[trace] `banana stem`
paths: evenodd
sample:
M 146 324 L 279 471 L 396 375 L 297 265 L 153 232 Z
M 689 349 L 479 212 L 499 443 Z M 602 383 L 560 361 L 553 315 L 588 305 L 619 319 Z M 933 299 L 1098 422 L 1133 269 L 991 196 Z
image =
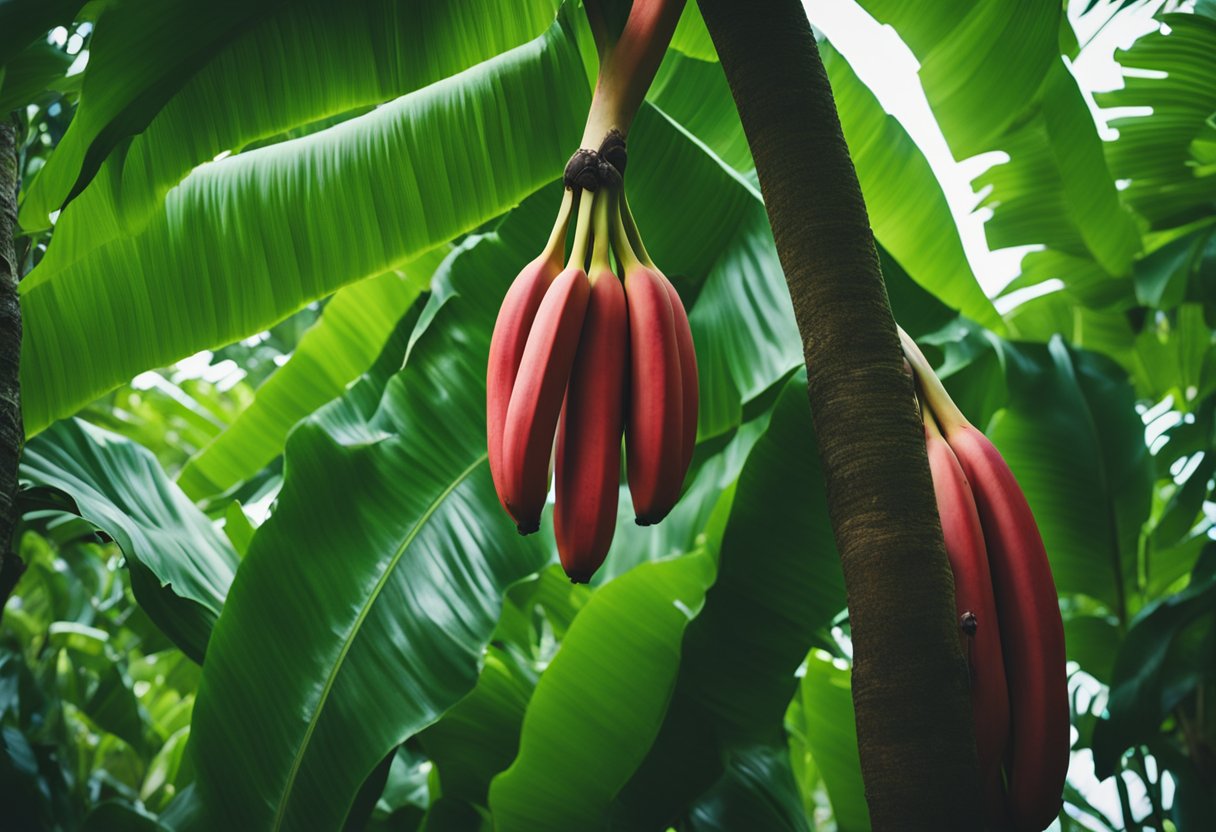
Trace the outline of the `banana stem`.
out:
M 631 11 L 619 39 L 604 49 L 595 91 L 580 148 L 597 149 L 610 130 L 617 129 L 625 136 L 653 80 L 683 10 L 685 0 L 634 0 Z
M 643 264 L 654 269 L 654 262 L 650 257 L 643 243 L 637 226 L 630 209 L 624 189 L 622 188 L 619 197 L 620 218 L 623 223 L 626 234 L 634 252 Z
M 648 265 L 639 259 L 632 245 L 622 217 L 622 210 L 620 206 L 623 202 L 623 191 L 614 195 L 618 204 L 614 206 L 616 210 L 612 212 L 612 239 L 613 247 L 620 264 L 622 273 L 638 267 Z
M 605 190 L 601 190 L 594 195 L 593 222 L 594 227 L 593 238 L 593 248 L 591 258 L 592 269 L 591 274 L 592 280 L 602 271 L 610 271 L 611 266 L 609 258 L 610 242 L 609 214 L 610 206 L 613 197 L 611 193 Z
M 609 37 L 607 23 L 602 6 L 601 0 L 584 0 L 583 4 L 585 13 L 595 42 L 599 59 L 603 61 L 606 53 L 614 41 Z
M 971 425 L 949 395 L 946 389 L 915 342 L 902 328 L 897 326 L 905 356 L 913 368 L 927 404 L 940 424 L 944 433 L 948 434 L 958 428 Z
M 920 408 L 922 416 L 923 423 L 927 433 L 932 437 L 943 438 L 942 433 L 932 412 L 929 408 L 922 405 Z
M 566 267 L 584 269 L 586 261 L 588 240 L 591 229 L 592 212 L 594 201 L 594 193 L 583 191 L 578 196 L 579 204 L 574 239 L 570 256 Z
M 542 254 L 547 259 L 559 260 L 564 252 L 567 233 L 575 196 L 572 189 L 566 187 L 554 226 Z

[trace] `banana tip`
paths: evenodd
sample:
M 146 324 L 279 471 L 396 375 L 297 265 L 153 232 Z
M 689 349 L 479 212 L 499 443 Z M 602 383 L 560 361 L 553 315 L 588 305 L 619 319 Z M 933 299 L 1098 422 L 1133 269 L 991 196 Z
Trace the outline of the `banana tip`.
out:
M 534 524 L 529 527 L 519 524 L 517 527 L 518 533 L 522 536 L 526 536 L 534 533 L 539 530 L 539 524 Z

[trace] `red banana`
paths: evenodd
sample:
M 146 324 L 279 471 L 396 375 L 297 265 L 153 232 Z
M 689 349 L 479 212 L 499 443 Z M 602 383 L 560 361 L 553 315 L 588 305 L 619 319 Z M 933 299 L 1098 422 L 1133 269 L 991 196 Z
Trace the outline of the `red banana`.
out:
M 1049 826 L 1060 814 L 1071 746 L 1064 633 L 1056 589 L 1041 536 L 1025 496 L 1004 459 L 991 441 L 966 420 L 913 340 L 901 328 L 899 332 L 907 360 L 912 364 L 927 400 L 972 489 L 984 535 L 996 603 L 1010 704 L 1011 737 L 1006 762 L 1006 806 L 1015 832 L 1036 832 Z
M 541 302 L 526 343 L 509 403 L 503 434 L 503 481 L 507 508 L 515 519 L 521 534 L 537 532 L 549 485 L 549 466 L 556 428 L 575 355 L 590 291 L 587 275 L 580 265 L 566 267 L 553 281 Z
M 626 268 L 625 288 L 628 304 L 630 344 L 630 395 L 625 434 L 628 479 L 637 523 L 644 526 L 658 523 L 667 515 L 678 499 L 683 478 L 684 428 L 682 407 L 683 397 L 675 317 L 664 279 L 654 270 L 635 262 Z
M 1001 767 L 1009 736 L 1009 698 L 1003 661 L 999 623 L 983 531 L 970 485 L 954 453 L 941 434 L 931 414 L 925 412 L 926 447 L 945 545 L 954 578 L 956 609 L 971 672 L 971 699 L 977 749 L 990 820 L 999 820 L 1003 815 L 1001 795 Z
M 621 448 L 629 341 L 626 297 L 620 282 L 606 265 L 592 268 L 590 297 L 558 431 L 555 472 L 556 483 L 555 536 L 563 569 L 574 582 L 586 583 L 604 561 L 614 536 L 619 492 Z
M 509 402 L 528 336 L 546 290 L 560 271 L 567 226 L 573 201 L 573 192 L 566 191 L 549 244 L 537 258 L 523 268 L 509 289 L 499 310 L 490 345 L 487 369 L 487 435 L 488 457 L 492 478 L 501 503 L 507 508 L 503 475 L 502 440 Z
M 682 408 L 681 479 L 686 472 L 695 449 L 697 432 L 699 399 L 698 392 L 698 370 L 693 339 L 687 312 L 674 286 L 666 276 L 662 276 L 673 311 L 679 357 L 682 395 Z
M 945 435 L 972 487 L 985 537 L 996 598 L 1010 702 L 1012 736 L 1007 768 L 1007 807 L 1017 832 L 1045 829 L 1059 815 L 1070 754 L 1070 730 L 1064 634 L 1056 590 L 1044 546 L 1032 513 L 1010 469 L 992 443 L 972 425 L 963 422 L 950 425 Z

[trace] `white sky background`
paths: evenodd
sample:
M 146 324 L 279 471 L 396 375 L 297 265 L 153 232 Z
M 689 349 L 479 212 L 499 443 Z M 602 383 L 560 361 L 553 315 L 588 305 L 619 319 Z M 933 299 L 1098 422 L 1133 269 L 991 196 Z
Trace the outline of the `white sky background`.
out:
M 1021 257 L 1034 246 L 990 251 L 982 228 L 990 211 L 972 212 L 979 199 L 970 182 L 993 164 L 1003 161 L 1005 154 L 991 153 L 958 162 L 953 158 L 929 106 L 918 76 L 918 61 L 892 28 L 880 24 L 852 0 L 803 0 L 812 24 L 826 35 L 891 115 L 898 119 L 924 153 L 942 187 L 958 227 L 969 262 L 982 288 L 992 297 L 1018 274 Z M 1096 115 L 1102 137 L 1109 140 L 1118 134 L 1097 114 L 1091 93 L 1122 87 L 1122 73 L 1114 58 L 1114 50 L 1128 47 L 1138 37 L 1157 28 L 1151 16 L 1165 0 L 1155 0 L 1137 9 L 1122 12 L 1115 24 L 1103 26 L 1111 16 L 1112 3 L 1106 0 L 1083 18 L 1079 17 L 1086 0 L 1069 0 L 1069 16 L 1083 49 L 1071 68 Z M 1068 780 L 1112 820 L 1120 822 L 1122 815 L 1114 778 L 1099 783 L 1094 776 L 1090 751 L 1074 753 Z M 1143 787 L 1135 775 L 1125 775 L 1134 815 L 1142 818 L 1150 809 Z M 1077 680 L 1089 696 L 1080 697 L 1106 696 L 1100 684 Z M 1057 280 L 1016 295 L 1022 299 L 1060 286 Z M 1164 804 L 1172 803 L 1172 782 L 1164 779 Z M 1017 303 L 1018 297 L 1010 296 L 1014 303 L 998 303 L 1002 311 Z M 1157 774 L 1150 760 L 1150 774 Z

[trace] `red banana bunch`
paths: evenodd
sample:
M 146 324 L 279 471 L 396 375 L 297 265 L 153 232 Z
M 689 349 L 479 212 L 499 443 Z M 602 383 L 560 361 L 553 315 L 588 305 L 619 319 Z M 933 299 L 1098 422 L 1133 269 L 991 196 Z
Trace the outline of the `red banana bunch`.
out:
M 649 260 L 618 186 L 596 191 L 569 189 L 547 249 L 518 275 L 504 299 L 492 339 L 487 372 L 487 440 L 491 471 L 499 498 L 523 535 L 537 531 L 548 491 L 551 452 L 555 463 L 555 535 L 562 564 L 572 581 L 587 582 L 605 559 L 615 530 L 620 480 L 621 444 L 624 435 L 628 480 L 639 525 L 662 521 L 678 499 L 695 444 L 698 401 L 696 357 L 688 318 L 675 287 Z M 575 237 L 568 265 L 558 270 L 573 201 L 579 202 Z M 610 251 L 624 271 L 624 285 L 613 270 Z
M 905 354 L 920 385 L 931 472 L 946 546 L 955 580 L 956 602 L 972 672 L 972 700 L 978 752 L 986 795 L 987 821 L 992 826 L 1030 832 L 1046 829 L 1060 812 L 1071 746 L 1064 635 L 1056 589 L 1042 539 L 1022 490 L 996 447 L 963 416 L 912 339 L 900 330 Z

